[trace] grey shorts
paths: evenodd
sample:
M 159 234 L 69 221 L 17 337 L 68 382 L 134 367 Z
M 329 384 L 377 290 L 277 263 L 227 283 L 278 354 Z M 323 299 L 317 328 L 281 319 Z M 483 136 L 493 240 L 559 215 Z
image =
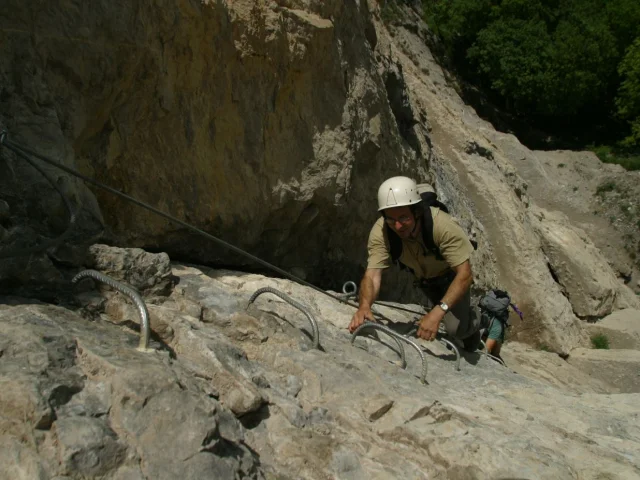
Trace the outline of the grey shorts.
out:
M 471 307 L 471 298 L 470 293 L 468 290 L 462 299 L 446 313 L 443 319 L 443 323 L 448 334 L 462 340 L 474 334 L 478 330 L 480 323 L 480 319 L 475 309 Z M 420 287 L 428 298 L 431 304 L 431 308 L 439 304 L 453 280 L 456 274 L 452 271 L 442 276 L 422 283 Z
M 504 344 L 505 336 L 505 328 L 504 324 L 500 321 L 495 318 L 491 323 L 490 327 L 488 331 L 488 335 L 487 338 L 498 341 Z

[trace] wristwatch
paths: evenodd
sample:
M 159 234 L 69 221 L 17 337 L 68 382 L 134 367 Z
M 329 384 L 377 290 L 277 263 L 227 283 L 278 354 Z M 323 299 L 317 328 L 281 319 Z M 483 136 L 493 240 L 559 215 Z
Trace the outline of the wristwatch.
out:
M 441 302 L 438 304 L 442 310 L 446 313 L 449 311 L 449 306 L 445 302 Z

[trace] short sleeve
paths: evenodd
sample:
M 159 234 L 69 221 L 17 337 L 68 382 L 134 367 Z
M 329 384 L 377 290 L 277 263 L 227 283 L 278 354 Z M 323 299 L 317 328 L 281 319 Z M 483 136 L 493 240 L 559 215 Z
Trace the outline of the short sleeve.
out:
M 371 230 L 369 236 L 367 248 L 368 250 L 368 257 L 367 268 L 376 269 L 382 269 L 390 267 L 392 263 L 391 259 L 389 243 L 384 232 L 384 219 L 380 218 L 374 225 Z
M 469 260 L 473 251 L 473 247 L 467 235 L 461 227 L 455 222 L 451 216 L 442 211 L 432 209 L 432 214 L 434 218 L 434 242 L 438 247 L 441 254 L 450 267 L 456 267 Z

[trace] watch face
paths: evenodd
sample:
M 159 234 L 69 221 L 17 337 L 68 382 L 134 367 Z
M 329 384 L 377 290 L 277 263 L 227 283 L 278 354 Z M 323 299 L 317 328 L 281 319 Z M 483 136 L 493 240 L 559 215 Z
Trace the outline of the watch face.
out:
M 449 308 L 447 304 L 443 302 L 439 304 L 442 309 L 446 312 L 450 309 Z

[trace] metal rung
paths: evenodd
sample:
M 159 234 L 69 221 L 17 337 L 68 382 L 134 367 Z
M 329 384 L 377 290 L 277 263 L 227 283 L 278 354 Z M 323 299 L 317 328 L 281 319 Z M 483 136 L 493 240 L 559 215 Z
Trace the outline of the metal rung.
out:
M 292 298 L 280 291 L 271 287 L 262 287 L 253 293 L 248 303 L 247 308 L 261 295 L 264 293 L 272 293 L 299 310 L 304 313 L 311 324 L 314 348 L 319 349 L 320 348 L 319 335 L 319 329 L 315 319 L 304 305 L 292 299 Z
M 108 276 L 100 272 L 93 270 L 84 270 L 74 276 L 71 282 L 76 284 L 84 279 L 89 278 L 99 281 L 113 288 L 131 299 L 136 306 L 140 319 L 140 340 L 138 350 L 143 351 L 153 351 L 148 348 L 150 333 L 150 324 L 148 311 L 146 305 L 141 296 L 135 289 L 123 283 L 119 282 Z
M 393 337 L 410 345 L 416 350 L 420 357 L 422 362 L 421 383 L 426 384 L 426 379 L 428 366 L 426 358 L 420 348 L 416 343 L 385 326 L 377 323 L 369 322 L 365 322 L 354 331 L 351 338 L 351 343 L 352 345 L 360 332 L 368 328 L 382 331 Z

